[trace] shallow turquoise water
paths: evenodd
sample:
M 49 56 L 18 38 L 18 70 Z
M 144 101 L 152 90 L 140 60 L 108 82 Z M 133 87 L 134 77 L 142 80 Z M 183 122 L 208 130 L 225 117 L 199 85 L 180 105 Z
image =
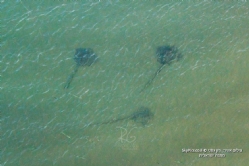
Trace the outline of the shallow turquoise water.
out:
M 34 1 L 1 1 L 2 10 L 0 63 L 1 75 L 1 147 L 2 165 L 178 165 L 246 165 L 249 146 L 248 141 L 249 122 L 248 124 L 249 88 L 248 66 L 249 36 L 249 7 L 248 3 L 238 2 L 184 2 L 146 1 L 142 2 L 114 1 L 99 1 L 46 2 Z M 157 46 L 167 44 L 175 45 L 184 56 L 180 61 L 164 68 L 146 90 L 140 94 L 139 91 L 152 76 L 160 65 L 156 62 L 155 53 Z M 81 67 L 68 90 L 63 89 L 68 76 L 73 70 L 75 64 L 73 60 L 74 50 L 79 47 L 91 47 L 99 57 L 99 61 L 90 67 Z M 155 115 L 148 125 L 144 127 L 132 121 L 126 120 L 109 125 L 89 126 L 89 124 L 102 122 L 132 114 L 140 106 L 149 107 Z M 225 159 L 202 159 L 195 153 L 188 154 L 182 153 L 182 148 L 239 148 L 245 150 L 241 153 L 235 154 L 226 154 Z

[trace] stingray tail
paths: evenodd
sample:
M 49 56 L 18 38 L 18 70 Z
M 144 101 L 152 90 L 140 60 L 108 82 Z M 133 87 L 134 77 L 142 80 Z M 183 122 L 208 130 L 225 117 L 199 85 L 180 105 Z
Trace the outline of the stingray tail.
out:
M 67 80 L 66 85 L 65 84 L 64 89 L 68 89 L 70 85 L 70 84 L 72 81 L 75 75 L 78 70 L 79 65 L 77 65 L 74 70 L 70 75 Z
M 153 81 L 155 78 L 163 68 L 165 65 L 166 64 L 162 64 L 158 69 L 153 76 L 145 85 L 140 91 L 139 93 L 140 93 L 146 89 Z

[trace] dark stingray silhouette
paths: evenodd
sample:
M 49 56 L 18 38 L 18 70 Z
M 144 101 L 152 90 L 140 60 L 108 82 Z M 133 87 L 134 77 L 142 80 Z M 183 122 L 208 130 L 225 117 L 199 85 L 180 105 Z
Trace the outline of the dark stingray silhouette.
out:
M 145 107 L 143 107 L 143 106 L 139 108 L 134 112 L 130 115 L 122 117 L 115 119 L 114 119 L 104 122 L 91 124 L 90 126 L 97 125 L 110 124 L 125 120 L 131 120 L 137 123 L 139 123 L 143 125 L 144 127 L 147 123 L 148 125 L 149 120 L 152 119 L 152 118 L 154 115 L 149 108 Z
M 159 46 L 157 49 L 156 53 L 157 61 L 161 64 L 160 66 L 155 73 L 152 78 L 148 81 L 140 92 L 141 92 L 145 89 L 152 83 L 155 78 L 160 72 L 166 64 L 170 65 L 173 60 L 177 60 L 178 61 L 182 56 L 182 54 L 178 52 L 178 49 L 174 46 L 167 45 L 165 46 Z
M 94 63 L 95 63 L 98 58 L 96 54 L 92 51 L 94 50 L 90 48 L 77 48 L 73 58 L 76 63 L 75 69 L 74 70 L 70 75 L 67 80 L 66 85 L 64 87 L 65 89 L 69 88 L 70 84 L 72 81 L 75 75 L 78 70 L 79 67 L 82 66 L 90 66 Z

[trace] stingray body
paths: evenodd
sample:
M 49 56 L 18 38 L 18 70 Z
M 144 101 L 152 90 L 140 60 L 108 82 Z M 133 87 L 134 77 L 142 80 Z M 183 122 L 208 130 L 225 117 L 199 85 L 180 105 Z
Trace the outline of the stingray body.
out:
M 93 50 L 94 49 L 88 48 L 77 48 L 75 53 L 74 55 L 74 59 L 76 63 L 77 66 L 91 66 L 97 59 L 97 57 Z
M 139 123 L 143 125 L 143 126 L 147 124 L 149 121 L 154 115 L 149 108 L 145 107 L 141 107 L 139 108 L 134 112 L 130 115 L 123 117 L 111 120 L 105 122 L 92 124 L 93 125 L 97 125 L 110 124 L 125 120 L 131 120 L 137 123 Z
M 182 57 L 181 53 L 179 53 L 177 48 L 174 46 L 166 45 L 164 46 L 159 46 L 157 49 L 156 53 L 157 61 L 161 64 L 160 66 L 155 73 L 152 78 L 148 81 L 140 92 L 141 92 L 151 84 L 155 77 L 156 77 L 166 64 L 170 65 L 172 61 L 177 60 L 177 61 Z
M 74 70 L 70 75 L 67 80 L 66 84 L 64 88 L 66 89 L 69 88 L 70 84 L 72 81 L 80 66 L 90 66 L 97 61 L 98 57 L 97 56 L 94 52 L 93 49 L 89 48 L 77 48 L 73 58 L 76 63 L 75 69 Z
M 158 47 L 156 52 L 157 60 L 160 64 L 165 65 L 165 64 L 169 64 L 174 60 L 176 59 L 177 61 L 180 57 L 180 53 L 179 55 L 177 48 L 175 46 L 171 46 L 167 45 L 166 46 L 162 46 Z

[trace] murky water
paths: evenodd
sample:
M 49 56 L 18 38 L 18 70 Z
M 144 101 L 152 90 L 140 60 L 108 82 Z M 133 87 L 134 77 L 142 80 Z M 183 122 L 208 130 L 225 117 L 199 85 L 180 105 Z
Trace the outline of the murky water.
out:
M 249 31 L 248 27 L 249 17 L 249 2 L 228 2 L 224 1 L 182 2 L 148 1 L 140 2 L 105 0 L 107 1 L 45 1 L 7 1 L 1 0 L 1 48 L 0 52 L 1 86 L 1 166 L 34 165 L 121 165 L 244 165 L 248 164 L 249 114 L 249 75 Z M 149 80 L 160 65 L 156 60 L 156 47 L 167 44 L 175 45 L 183 55 L 182 60 L 173 63 L 162 70 L 147 89 L 139 93 L 144 84 Z M 97 63 L 89 67 L 80 67 L 69 89 L 64 88 L 68 75 L 73 71 L 75 64 L 73 57 L 76 48 L 92 48 L 99 58 Z M 132 121 L 126 120 L 107 125 L 94 126 L 89 124 L 103 122 L 132 114 L 140 106 L 149 107 L 155 116 L 145 127 Z M 197 153 L 181 153 L 184 148 L 244 149 L 242 153 L 225 153 L 226 157 L 222 159 L 213 158 L 207 159 L 199 158 Z

